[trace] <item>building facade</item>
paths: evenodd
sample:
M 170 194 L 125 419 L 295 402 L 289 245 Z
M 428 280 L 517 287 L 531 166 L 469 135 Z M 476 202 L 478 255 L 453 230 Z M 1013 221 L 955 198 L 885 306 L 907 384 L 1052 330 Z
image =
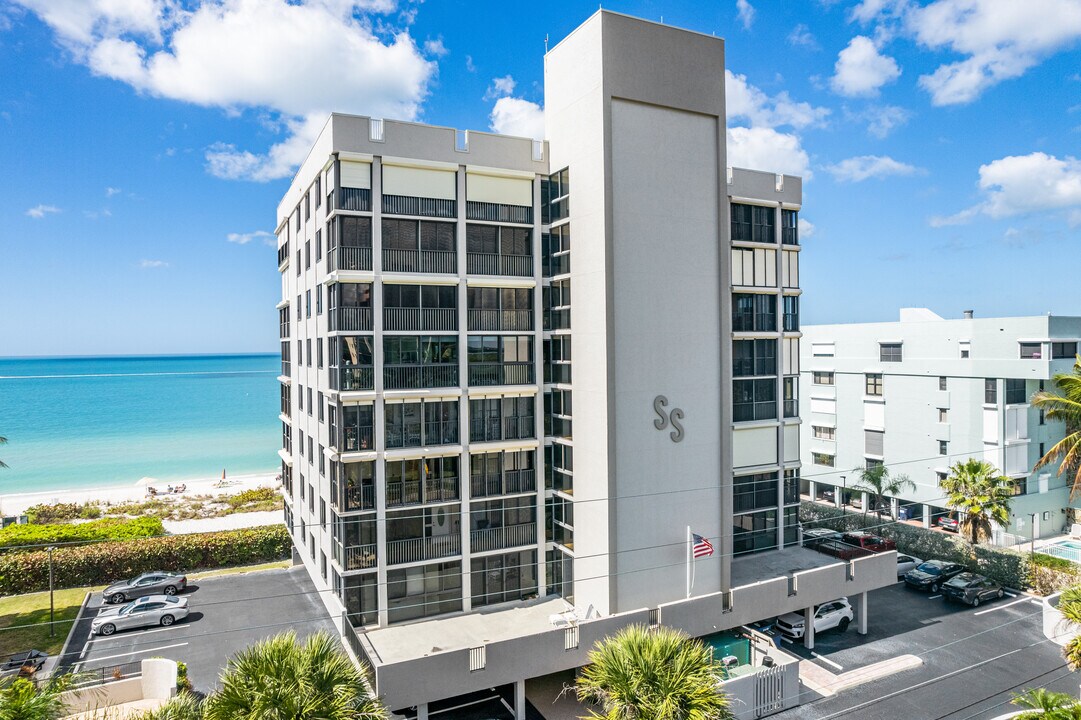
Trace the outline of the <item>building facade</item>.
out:
M 1071 371 L 1081 334 L 1081 318 L 1048 316 L 1005 318 L 944 319 L 926 309 L 902 309 L 899 322 L 805 326 L 800 389 L 805 399 L 802 438 L 805 494 L 839 503 L 862 498 L 847 489 L 857 482 L 859 469 L 883 462 L 893 475 L 904 474 L 917 486 L 893 501 L 893 515 L 921 519 L 928 525 L 950 512 L 939 485 L 953 464 L 971 457 L 988 461 L 1014 482 L 1011 526 L 1000 530 L 1024 539 L 1058 532 L 1066 525 L 1070 501 L 1067 480 L 1050 467 L 1033 472 L 1033 466 L 1065 433 L 1064 424 L 1050 422 L 1029 401 L 1035 392 L 1050 387 L 1053 374 Z

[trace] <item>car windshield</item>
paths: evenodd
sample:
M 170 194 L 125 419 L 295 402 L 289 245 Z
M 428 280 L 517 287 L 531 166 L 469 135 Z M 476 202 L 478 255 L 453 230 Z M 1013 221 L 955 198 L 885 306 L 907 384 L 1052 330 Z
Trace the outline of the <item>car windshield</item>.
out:
M 178 598 L 174 596 L 165 596 L 165 601 L 170 603 L 174 603 L 174 604 L 179 602 L 179 598 Z
M 966 587 L 976 583 L 979 579 L 979 577 L 971 573 L 961 573 L 948 582 L 952 585 L 962 587 Z
M 129 603 L 122 607 L 117 615 L 124 616 L 130 614 L 135 607 L 136 603 Z
M 941 574 L 941 569 L 938 565 L 930 563 L 924 563 L 916 568 L 920 571 L 930 575 L 937 575 Z

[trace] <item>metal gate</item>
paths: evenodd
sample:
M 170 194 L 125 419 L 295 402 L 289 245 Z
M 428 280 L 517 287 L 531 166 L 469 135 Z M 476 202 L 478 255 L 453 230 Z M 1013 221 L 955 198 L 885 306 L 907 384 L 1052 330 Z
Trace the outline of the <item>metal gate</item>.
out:
M 784 709 L 784 669 L 780 665 L 755 673 L 754 702 L 754 717 L 759 718 L 769 715 Z

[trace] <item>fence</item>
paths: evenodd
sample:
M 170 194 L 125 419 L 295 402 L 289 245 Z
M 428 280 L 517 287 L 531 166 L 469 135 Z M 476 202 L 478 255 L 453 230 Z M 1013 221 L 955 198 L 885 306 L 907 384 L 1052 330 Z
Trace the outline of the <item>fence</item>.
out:
M 92 669 L 83 669 L 78 672 L 73 687 L 79 688 L 107 683 L 140 676 L 142 671 L 140 661 L 104 666 Z

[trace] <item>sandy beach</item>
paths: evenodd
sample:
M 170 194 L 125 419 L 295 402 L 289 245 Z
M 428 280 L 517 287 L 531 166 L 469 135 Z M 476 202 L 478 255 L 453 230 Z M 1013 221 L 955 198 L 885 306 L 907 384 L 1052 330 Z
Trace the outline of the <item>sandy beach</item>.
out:
M 148 496 L 146 484 L 134 484 L 126 486 L 99 488 L 84 488 L 44 491 L 40 492 L 0 495 L 0 513 L 10 516 L 24 513 L 26 509 L 37 504 L 72 503 L 84 503 L 92 501 L 100 503 L 118 503 L 142 500 Z M 229 476 L 225 485 L 221 485 L 221 478 L 208 478 L 182 481 L 187 487 L 182 496 L 232 494 L 260 487 L 278 487 L 277 472 L 260 474 Z M 156 482 L 151 485 L 164 495 L 170 482 Z

